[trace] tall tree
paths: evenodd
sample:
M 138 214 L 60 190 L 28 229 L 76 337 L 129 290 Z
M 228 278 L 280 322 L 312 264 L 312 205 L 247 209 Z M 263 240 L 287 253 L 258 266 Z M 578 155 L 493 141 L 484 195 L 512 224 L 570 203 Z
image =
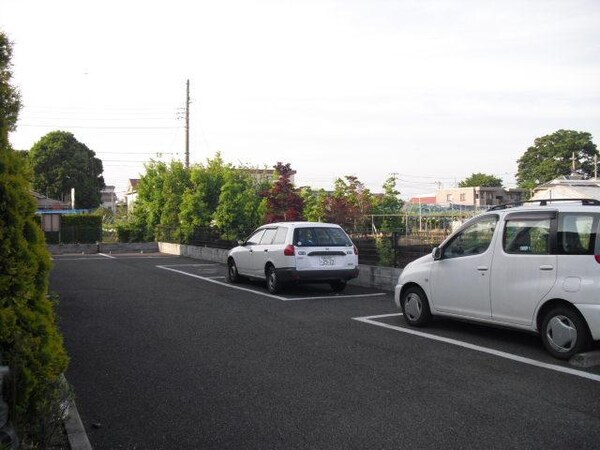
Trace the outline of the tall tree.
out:
M 198 228 L 208 227 L 218 206 L 222 187 L 225 183 L 226 175 L 228 171 L 234 170 L 230 164 L 226 164 L 218 152 L 213 159 L 208 159 L 206 165 L 201 165 L 193 166 L 190 170 L 190 187 L 183 193 L 179 217 L 182 231 L 184 238 L 190 238 Z
M 12 388 L 8 390 L 10 396 L 11 412 L 21 435 L 38 445 L 44 439 L 38 427 L 45 417 L 45 408 L 53 403 L 60 374 L 66 370 L 68 360 L 60 333 L 57 327 L 53 303 L 48 294 L 50 258 L 35 212 L 36 206 L 26 174 L 25 160 L 14 152 L 9 145 L 8 132 L 14 130 L 20 106 L 18 91 L 10 84 L 12 47 L 4 33 L 0 32 L 0 289 L 0 365 L 10 365 Z
M 502 187 L 503 183 L 502 179 L 489 174 L 479 173 L 473 173 L 465 179 L 459 182 L 459 187 Z
M 400 228 L 402 223 L 402 217 L 398 216 L 401 212 L 404 203 L 400 198 L 400 192 L 396 189 L 397 181 L 395 176 L 391 176 L 383 183 L 383 195 L 374 199 L 373 214 L 384 215 L 383 217 L 378 217 L 376 222 L 380 229 L 384 231 L 392 231 Z
M 296 189 L 291 181 L 292 171 L 290 163 L 284 164 L 278 161 L 274 168 L 277 179 L 265 194 L 266 202 L 266 211 L 265 222 L 269 223 L 281 221 L 295 221 L 303 219 L 303 215 L 304 201 Z
M 344 176 L 345 179 L 339 178 L 334 182 L 334 194 L 327 199 L 327 204 L 326 209 L 328 222 L 336 223 L 348 229 L 359 229 L 365 227 L 368 223 L 369 219 L 367 216 L 371 211 L 373 204 L 373 197 L 369 190 L 360 182 L 356 176 Z
M 300 194 L 304 203 L 304 216 L 306 220 L 317 222 L 324 221 L 327 216 L 327 209 L 326 211 L 328 195 L 324 188 L 317 191 L 312 190 L 308 186 L 300 189 Z
M 221 190 L 218 207 L 213 216 L 213 222 L 216 227 L 222 231 L 227 238 L 242 238 L 248 235 L 252 230 L 263 222 L 265 211 L 265 199 L 259 195 L 261 187 L 247 172 L 241 170 L 226 171 L 225 182 Z
M 569 175 L 572 171 L 572 158 L 575 157 L 575 169 L 584 176 L 592 176 L 594 172 L 594 156 L 599 154 L 590 133 L 561 129 L 551 134 L 535 139 L 533 146 L 529 147 L 518 161 L 518 171 L 516 177 L 519 186 L 526 189 L 532 189 L 539 185 L 550 181 L 560 176 Z
M 34 174 L 34 190 L 53 198 L 60 199 L 66 198 L 74 187 L 75 191 L 75 208 L 95 209 L 100 204 L 101 196 L 100 191 L 105 185 L 102 175 L 103 169 L 102 161 L 95 157 L 95 152 L 76 139 L 72 133 L 63 131 L 53 131 L 41 138 L 30 150 L 30 157 Z

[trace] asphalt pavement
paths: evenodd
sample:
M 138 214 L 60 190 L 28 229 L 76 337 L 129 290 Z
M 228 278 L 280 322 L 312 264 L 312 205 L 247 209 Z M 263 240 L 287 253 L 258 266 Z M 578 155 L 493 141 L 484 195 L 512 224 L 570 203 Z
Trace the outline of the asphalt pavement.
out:
M 437 321 L 427 333 L 447 340 L 437 340 L 396 330 L 404 326 L 390 294 L 350 285 L 344 295 L 334 295 L 324 286 L 306 286 L 273 298 L 259 282 L 230 286 L 224 281 L 225 267 L 208 262 L 156 254 L 148 255 L 67 255 L 55 258 L 50 287 L 61 296 L 57 314 L 72 361 L 66 378 L 74 385 L 78 410 L 94 449 L 250 449 L 481 448 L 598 448 L 600 440 L 600 368 L 569 372 L 556 369 L 569 367 L 548 357 L 535 336 L 446 321 Z M 481 351 L 476 348 L 493 348 L 496 353 Z M 457 345 L 451 341 L 470 343 L 471 347 Z

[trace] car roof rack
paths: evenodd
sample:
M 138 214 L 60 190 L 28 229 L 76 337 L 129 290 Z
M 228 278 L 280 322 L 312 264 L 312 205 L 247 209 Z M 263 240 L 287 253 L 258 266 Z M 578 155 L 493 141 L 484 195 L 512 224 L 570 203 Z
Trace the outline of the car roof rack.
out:
M 600 200 L 588 198 L 552 198 L 550 199 L 540 199 L 528 200 L 519 202 L 509 203 L 498 205 L 492 207 L 487 211 L 501 210 L 521 206 L 528 204 L 539 203 L 539 206 L 546 206 L 550 203 L 557 202 L 580 202 L 582 206 L 600 206 Z

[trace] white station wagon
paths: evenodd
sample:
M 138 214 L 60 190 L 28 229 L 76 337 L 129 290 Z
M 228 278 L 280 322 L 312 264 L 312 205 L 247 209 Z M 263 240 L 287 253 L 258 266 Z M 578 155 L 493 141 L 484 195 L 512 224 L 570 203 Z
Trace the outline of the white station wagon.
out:
M 395 291 L 395 304 L 402 309 L 406 322 L 413 326 L 423 326 L 434 316 L 445 316 L 538 332 L 547 351 L 556 358 L 567 359 L 588 347 L 592 340 L 600 340 L 600 242 L 598 238 L 600 217 L 600 202 L 596 200 L 570 200 L 541 200 L 514 207 L 510 205 L 499 206 L 470 220 L 427 255 L 407 265 L 400 276 Z
M 281 222 L 261 226 L 246 239 L 229 252 L 227 262 L 228 266 L 227 279 L 234 284 L 244 277 L 266 280 L 268 290 L 272 293 L 279 293 L 286 284 L 294 282 L 320 282 L 329 283 L 333 291 L 340 292 L 345 288 L 347 281 L 358 276 L 358 251 L 346 233 L 339 225 L 326 223 L 310 222 Z

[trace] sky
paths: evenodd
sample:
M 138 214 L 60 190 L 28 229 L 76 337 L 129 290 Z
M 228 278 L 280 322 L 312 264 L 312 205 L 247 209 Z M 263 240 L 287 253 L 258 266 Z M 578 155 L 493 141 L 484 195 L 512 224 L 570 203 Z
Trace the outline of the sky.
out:
M 600 145 L 600 2 L 596 0 L 226 0 L 168 1 L 106 0 L 0 0 L 0 27 L 13 43 L 13 82 L 20 90 L 23 104 L 17 129 L 9 138 L 16 149 L 29 149 L 44 135 L 57 129 L 71 132 L 103 161 L 105 182 L 123 195 L 129 178 L 139 178 L 148 160 L 184 160 L 186 79 L 190 81 L 190 162 L 204 163 L 219 151 L 226 162 L 270 168 L 278 162 L 289 163 L 297 172 L 295 185 L 331 189 L 336 178 L 355 175 L 373 192 L 380 192 L 386 179 L 395 175 L 402 198 L 430 194 L 440 187 L 449 188 L 478 171 L 503 178 L 506 187 L 514 187 L 518 160 L 536 138 L 563 129 L 591 132 L 595 144 Z

